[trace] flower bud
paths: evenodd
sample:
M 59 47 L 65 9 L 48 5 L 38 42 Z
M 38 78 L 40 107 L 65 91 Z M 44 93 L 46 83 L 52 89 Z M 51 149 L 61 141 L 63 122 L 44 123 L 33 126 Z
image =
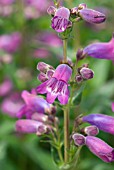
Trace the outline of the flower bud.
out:
M 77 60 L 81 60 L 85 58 L 86 57 L 86 53 L 84 56 L 83 54 L 83 50 L 82 49 L 78 49 L 77 54 L 76 52 L 76 56 Z
M 47 64 L 43 62 L 39 62 L 37 66 L 37 70 L 41 71 L 41 72 L 45 73 L 50 69 L 54 69 L 52 66 Z
M 80 73 L 84 80 L 85 79 L 87 80 L 93 78 L 94 74 L 94 73 L 91 69 L 84 67 L 80 70 Z
M 105 162 L 110 162 L 114 161 L 114 149 L 102 140 L 96 137 L 91 136 L 87 136 L 85 142 L 86 145 L 93 154 L 94 154 Z
M 105 15 L 97 11 L 87 8 L 82 8 L 84 9 L 79 10 L 79 16 L 84 20 L 90 23 L 94 23 L 98 24 L 104 22 L 106 19 Z
M 47 76 L 46 75 L 46 74 L 41 72 L 41 73 L 38 74 L 37 79 L 42 82 L 44 82 L 48 80 Z
M 43 126 L 43 123 L 38 121 L 27 119 L 22 119 L 17 121 L 16 122 L 16 131 L 23 133 L 36 133 L 38 128 L 38 127 Z
M 76 133 L 72 135 L 72 137 L 74 141 L 75 145 L 80 146 L 85 145 L 85 137 L 82 135 L 78 133 Z
M 56 11 L 56 8 L 52 6 L 51 6 L 47 9 L 47 13 L 52 16 L 54 16 Z
M 44 125 L 39 126 L 36 133 L 37 136 L 40 136 L 47 133 L 52 129 L 51 126 L 49 126 L 42 124 Z
M 88 126 L 84 128 L 85 135 L 86 134 L 89 136 L 95 136 L 99 133 L 99 129 L 95 126 Z
M 101 114 L 90 114 L 88 115 L 83 117 L 82 120 L 83 122 L 87 122 L 98 127 L 99 129 L 108 133 L 114 134 L 114 117 L 109 116 Z
M 80 84 L 83 80 L 82 76 L 80 75 L 76 75 L 75 79 L 78 84 Z

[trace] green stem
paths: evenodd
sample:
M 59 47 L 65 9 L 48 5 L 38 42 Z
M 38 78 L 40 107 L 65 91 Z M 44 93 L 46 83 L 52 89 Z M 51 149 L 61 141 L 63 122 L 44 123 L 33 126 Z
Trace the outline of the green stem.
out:
M 68 108 L 65 108 L 64 111 L 64 160 L 65 164 L 68 163 L 69 159 L 69 153 L 68 155 L 69 145 L 69 112 Z
M 67 63 L 67 39 L 63 40 L 63 51 L 64 63 Z

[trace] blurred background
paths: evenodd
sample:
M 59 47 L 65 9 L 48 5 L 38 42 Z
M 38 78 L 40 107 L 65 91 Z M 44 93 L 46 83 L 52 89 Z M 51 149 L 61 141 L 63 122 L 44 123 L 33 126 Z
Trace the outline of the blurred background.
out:
M 50 26 L 51 18 L 46 12 L 48 7 L 53 4 L 53 0 L 0 0 L 0 170 L 56 170 L 56 168 L 51 157 L 49 144 L 42 143 L 38 137 L 32 134 L 24 135 L 20 135 L 15 132 L 15 128 L 16 114 L 23 104 L 23 100 L 21 98 L 21 94 L 22 90 L 30 90 L 35 87 L 40 83 L 37 79 L 38 72 L 36 68 L 38 62 L 43 61 L 56 67 L 62 58 L 62 42 L 58 37 L 55 31 Z M 87 82 L 85 90 L 82 97 L 82 101 L 76 104 L 76 112 L 85 114 L 94 113 L 101 113 L 114 116 L 114 113 L 111 109 L 111 104 L 114 99 L 114 66 L 112 61 L 95 59 L 89 57 L 85 60 L 80 62 L 80 66 L 83 63 L 89 63 L 89 67 L 94 70 L 95 74 L 94 79 Z M 98 25 L 89 24 L 83 21 L 76 24 L 74 28 L 70 40 L 69 38 L 68 57 L 75 61 L 76 57 L 76 52 L 78 48 L 87 46 L 90 43 L 98 41 L 107 42 L 111 39 L 114 28 L 114 4 L 113 0 L 101 0 L 103 1 L 95 0 L 94 1 L 88 0 L 68 0 L 64 0 L 64 5 L 69 8 L 77 6 L 81 3 L 86 3 L 88 7 L 100 11 L 106 15 L 107 19 L 105 23 Z M 83 147 L 81 153 L 77 170 L 106 170 L 108 169 L 113 170 L 114 163 L 107 164 L 103 162 L 95 156 L 85 147 Z M 114 148 L 114 136 L 106 133 L 100 132 L 98 136 L 109 144 Z M 75 113 L 71 112 L 71 125 L 74 118 Z M 57 115 L 61 114 L 61 110 L 58 110 Z

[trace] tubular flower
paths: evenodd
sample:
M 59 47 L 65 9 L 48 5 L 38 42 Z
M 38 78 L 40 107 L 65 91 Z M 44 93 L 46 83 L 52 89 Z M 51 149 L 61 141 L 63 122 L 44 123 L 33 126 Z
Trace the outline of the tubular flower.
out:
M 39 136 L 43 134 L 48 132 L 49 130 L 50 128 L 51 130 L 51 126 L 46 125 L 41 122 L 29 119 L 24 120 L 26 119 L 23 119 L 16 121 L 16 131 L 22 133 L 35 133 Z
M 38 93 L 43 94 L 47 93 L 47 97 L 46 99 L 48 103 L 53 103 L 57 97 L 60 102 L 60 103 L 64 105 L 68 103 L 69 93 L 68 86 L 68 82 L 70 78 L 72 73 L 72 69 L 67 65 L 66 64 L 62 64 L 58 66 L 55 71 L 52 77 L 48 80 L 43 83 L 36 88 L 38 89 L 36 89 Z
M 105 162 L 108 162 L 106 163 L 114 161 L 114 149 L 106 143 L 100 139 L 96 137 L 92 136 L 87 136 L 85 140 L 85 144 L 93 154 L 94 154 Z
M 48 102 L 47 104 L 47 101 L 40 97 L 34 94 L 32 94 L 28 92 L 25 90 L 22 92 L 22 98 L 24 99 L 25 103 L 25 104 L 20 110 L 17 114 L 17 117 L 20 118 L 24 115 L 26 115 L 27 118 L 31 118 L 31 117 L 34 113 L 43 114 L 46 112 L 49 112 L 47 113 L 51 112 L 52 108 L 52 104 L 51 106 Z
M 91 44 L 84 48 L 83 53 L 88 55 L 94 58 L 103 59 L 112 60 L 114 63 L 114 33 L 112 37 L 112 38 L 109 42 L 105 43 L 95 43 Z
M 100 130 L 113 134 L 114 134 L 114 117 L 109 116 L 101 114 L 90 114 L 86 116 L 85 116 L 82 118 L 83 122 L 87 122 L 98 127 Z
M 104 22 L 106 19 L 105 15 L 99 12 L 92 9 L 86 8 L 82 8 L 84 9 L 79 10 L 79 14 L 82 19 L 90 23 L 94 23 L 98 24 Z
M 68 9 L 64 7 L 60 7 L 60 8 L 56 10 L 54 17 L 52 19 L 52 24 L 51 25 L 54 30 L 58 32 L 64 32 L 70 24 L 71 27 L 72 24 L 70 20 L 69 22 L 70 13 L 69 9 Z

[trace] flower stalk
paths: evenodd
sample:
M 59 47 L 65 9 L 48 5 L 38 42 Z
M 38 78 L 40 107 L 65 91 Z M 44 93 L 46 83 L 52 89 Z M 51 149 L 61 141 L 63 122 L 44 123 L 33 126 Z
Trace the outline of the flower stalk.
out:
M 63 41 L 63 58 L 64 56 L 63 60 L 64 58 L 64 63 L 67 63 L 67 39 L 66 39 L 64 40 Z
M 64 160 L 65 164 L 67 164 L 69 160 L 69 156 L 68 152 L 69 148 L 69 112 L 68 108 L 65 108 L 64 111 Z

